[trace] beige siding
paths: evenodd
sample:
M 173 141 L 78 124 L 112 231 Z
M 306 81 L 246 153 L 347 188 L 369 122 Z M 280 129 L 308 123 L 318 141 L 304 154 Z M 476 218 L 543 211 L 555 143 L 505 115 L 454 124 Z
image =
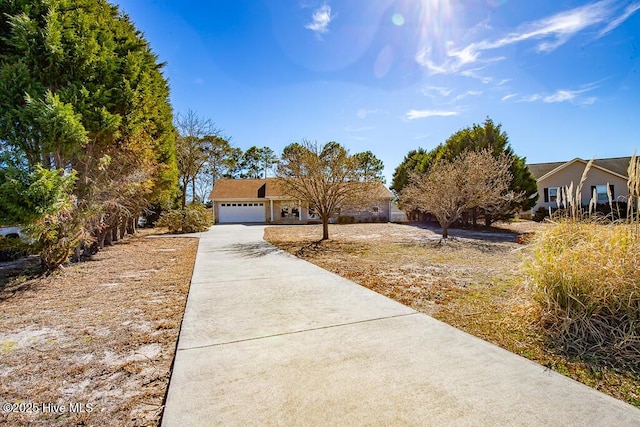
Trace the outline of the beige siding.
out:
M 374 200 L 358 209 L 345 209 L 340 215 L 353 216 L 356 221 L 379 221 L 385 217 L 388 222 L 390 219 L 390 212 L 389 210 L 390 200 Z
M 537 203 L 533 210 L 534 213 L 540 206 L 546 209 L 550 207 L 557 207 L 556 203 L 545 202 L 544 195 L 544 189 L 549 188 L 569 186 L 573 181 L 574 187 L 574 191 L 580 181 L 585 168 L 586 164 L 581 162 L 575 162 L 570 165 L 542 180 L 538 180 L 538 190 L 539 198 Z M 592 196 L 592 186 L 603 185 L 609 184 L 614 186 L 614 198 L 622 201 L 626 200 L 627 191 L 626 180 L 600 169 L 595 168 L 591 168 L 581 191 L 582 205 L 588 204 Z

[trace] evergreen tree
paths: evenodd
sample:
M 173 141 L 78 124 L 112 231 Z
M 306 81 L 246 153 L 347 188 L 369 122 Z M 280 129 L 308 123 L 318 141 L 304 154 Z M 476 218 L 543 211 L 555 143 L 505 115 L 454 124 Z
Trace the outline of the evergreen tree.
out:
M 177 179 L 175 140 L 168 86 L 156 56 L 126 15 L 104 0 L 13 0 L 0 2 L 0 144 L 6 154 L 2 167 L 14 166 L 28 173 L 39 167 L 76 172 L 74 217 L 82 216 L 86 227 L 101 243 L 107 234 L 117 238 L 149 202 L 165 204 L 173 198 Z
M 392 179 L 392 184 L 390 188 L 392 190 L 398 195 L 409 182 L 411 173 L 414 172 L 424 173 L 430 167 L 432 155 L 420 147 L 418 150 L 412 150 L 406 155 L 401 164 L 396 167 Z
M 257 179 L 261 177 L 262 165 L 261 153 L 261 149 L 256 146 L 252 146 L 243 153 L 240 163 L 241 173 L 241 178 L 246 178 Z
M 517 156 L 514 152 L 509 143 L 508 135 L 502 131 L 500 123 L 497 125 L 488 117 L 482 125 L 477 124 L 460 130 L 453 134 L 442 144 L 428 152 L 422 149 L 411 151 L 396 169 L 393 176 L 392 188 L 398 195 L 409 182 L 411 173 L 416 172 L 423 174 L 428 173 L 430 168 L 441 162 L 453 162 L 466 152 L 471 151 L 477 152 L 487 150 L 496 158 L 505 155 L 511 161 L 509 170 L 512 177 L 508 189 L 510 193 L 519 195 L 512 203 L 505 205 L 503 209 L 483 212 L 487 226 L 495 220 L 509 217 L 515 212 L 529 209 L 534 206 L 536 202 L 537 182 L 527 167 L 525 158 Z M 474 222 L 478 212 L 474 210 L 472 214 Z
M 363 152 L 357 153 L 353 155 L 357 161 L 358 173 L 364 181 L 379 181 L 384 183 L 385 179 L 382 174 L 384 167 L 384 163 L 379 159 L 370 151 Z

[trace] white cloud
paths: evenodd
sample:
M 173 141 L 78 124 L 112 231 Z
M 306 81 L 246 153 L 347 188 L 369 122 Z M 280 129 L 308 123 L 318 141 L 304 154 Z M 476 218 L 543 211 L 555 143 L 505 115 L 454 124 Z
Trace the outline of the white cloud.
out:
M 512 94 L 508 94 L 502 97 L 501 101 L 506 101 L 513 98 L 517 96 L 517 93 L 510 93 Z
M 540 101 L 546 103 L 554 103 L 571 102 L 575 104 L 588 105 L 595 103 L 598 99 L 595 97 L 591 97 L 583 98 L 579 96 L 598 87 L 597 83 L 590 83 L 585 85 L 584 85 L 579 89 L 560 89 L 550 94 L 535 94 L 524 96 L 517 101 L 522 102 L 536 102 Z M 502 98 L 503 101 L 512 98 L 516 95 L 514 93 L 513 96 L 509 95 Z
M 449 96 L 453 91 L 454 90 L 446 87 L 434 86 L 430 86 L 425 88 L 424 87 L 423 93 L 426 95 L 431 96 L 435 93 L 436 94 L 445 97 Z
M 432 74 L 453 74 L 460 73 L 470 77 L 479 78 L 474 72 L 478 70 L 465 70 L 469 66 L 504 60 L 504 56 L 490 58 L 484 57 L 485 53 L 505 47 L 527 41 L 536 41 L 535 49 L 539 52 L 550 52 L 561 46 L 582 31 L 593 27 L 607 25 L 599 32 L 598 38 L 614 29 L 628 19 L 631 15 L 640 10 L 640 2 L 636 2 L 628 6 L 620 13 L 620 6 L 612 0 L 601 0 L 552 15 L 538 20 L 522 24 L 515 30 L 496 39 L 485 39 L 471 43 L 465 46 L 456 48 L 452 44 L 447 45 L 446 59 L 438 63 L 431 57 L 431 49 L 423 49 L 418 52 L 415 58 L 416 62 L 422 65 Z
M 465 92 L 454 97 L 452 101 L 450 102 L 456 102 L 460 100 L 469 96 L 479 96 L 483 94 L 483 91 L 475 90 L 470 90 L 466 92 Z
M 493 78 L 485 76 L 478 74 L 478 71 L 482 70 L 485 67 L 478 67 L 480 68 L 476 68 L 462 71 L 460 74 L 466 77 L 472 78 L 478 80 L 479 80 L 484 84 L 488 84 L 492 82 Z
M 522 102 L 534 102 L 539 100 L 542 99 L 542 96 L 538 94 L 532 94 L 534 95 L 529 95 L 524 97 L 519 100 Z
M 627 6 L 627 7 L 622 15 L 612 21 L 603 29 L 598 33 L 598 37 L 602 37 L 620 25 L 625 21 L 633 14 L 640 9 L 640 2 L 637 3 Z
M 406 119 L 411 120 L 422 118 L 433 117 L 437 117 L 456 116 L 460 114 L 456 111 L 434 110 L 411 110 L 406 113 Z
M 322 34 L 328 32 L 328 27 L 331 22 L 335 16 L 332 16 L 331 11 L 331 7 L 325 4 L 314 10 L 312 17 L 312 22 L 306 25 L 305 28 L 313 31 L 317 34 Z
M 555 103 L 569 101 L 573 100 L 579 93 L 578 91 L 563 90 L 559 90 L 552 94 L 544 97 L 543 100 L 546 103 Z

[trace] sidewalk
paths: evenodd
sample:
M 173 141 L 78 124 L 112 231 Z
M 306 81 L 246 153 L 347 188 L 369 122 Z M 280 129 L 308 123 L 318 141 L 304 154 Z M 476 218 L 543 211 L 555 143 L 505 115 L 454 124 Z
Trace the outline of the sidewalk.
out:
M 201 236 L 164 414 L 162 426 L 264 425 L 301 426 L 389 425 L 596 426 L 640 425 L 640 410 L 465 333 L 277 249 L 262 240 L 264 226 L 217 225 Z

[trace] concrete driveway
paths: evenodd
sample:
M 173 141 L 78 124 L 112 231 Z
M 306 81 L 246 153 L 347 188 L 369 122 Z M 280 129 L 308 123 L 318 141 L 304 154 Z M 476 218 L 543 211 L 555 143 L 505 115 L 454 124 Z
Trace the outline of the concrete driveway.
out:
M 264 226 L 216 225 L 201 237 L 164 413 L 162 426 L 265 425 L 335 426 L 356 425 L 427 425 L 574 426 L 594 425 L 611 426 L 640 425 L 640 410 L 447 325 L 320 268 L 280 251 L 262 240 Z

